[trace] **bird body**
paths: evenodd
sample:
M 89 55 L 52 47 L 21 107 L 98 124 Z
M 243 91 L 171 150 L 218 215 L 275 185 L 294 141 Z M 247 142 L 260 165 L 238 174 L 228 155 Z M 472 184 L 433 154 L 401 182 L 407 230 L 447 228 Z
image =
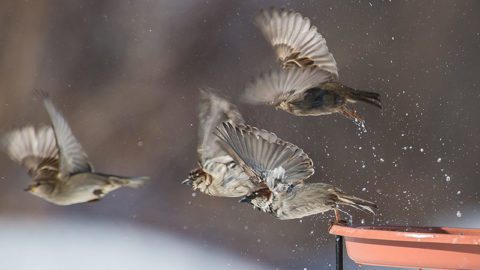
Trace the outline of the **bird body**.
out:
M 338 82 L 329 81 L 321 84 L 319 86 L 310 88 L 298 94 L 298 97 L 294 97 L 290 100 L 281 102 L 279 107 L 284 110 L 298 116 L 311 116 L 326 115 L 334 113 L 340 113 L 344 114 L 345 109 L 349 112 L 348 103 L 355 103 L 358 101 L 366 102 L 381 108 L 381 106 L 378 101 L 378 94 L 371 92 L 356 90 L 346 86 Z M 344 116 L 351 118 L 349 114 Z
M 362 209 L 373 213 L 374 204 L 358 198 L 350 196 L 348 196 L 340 190 L 331 185 L 324 183 L 305 183 L 296 185 L 287 191 L 275 194 L 270 208 L 271 210 L 271 214 L 280 219 L 284 220 L 301 218 L 312 215 L 320 214 L 335 209 L 340 205 L 347 205 Z M 359 205 L 367 204 L 364 206 L 359 206 Z
M 67 122 L 55 107 L 49 97 L 41 93 L 45 107 L 52 122 L 52 126 L 43 126 L 38 129 L 28 126 L 8 133 L 3 139 L 3 144 L 7 153 L 12 160 L 24 166 L 34 181 L 25 189 L 30 193 L 58 205 L 68 205 L 99 200 L 108 193 L 121 187 L 140 187 L 148 177 L 136 177 L 132 178 L 99 173 L 94 172 L 93 168 L 81 146 L 74 136 Z
M 275 194 L 274 199 L 272 202 L 271 210 L 271 214 L 282 220 L 295 219 L 317 214 L 320 214 L 330 210 L 336 207 L 335 198 L 328 190 L 325 186 L 327 184 L 321 183 L 313 183 L 309 184 L 301 184 L 294 186 L 291 190 Z
M 226 155 L 211 159 L 206 161 L 203 167 L 197 169 L 199 176 L 192 184 L 193 189 L 197 189 L 201 192 L 211 196 L 230 197 L 240 197 L 248 195 L 251 192 L 256 189 L 256 185 L 250 181 L 249 176 L 245 174 L 243 170 L 236 164 L 230 156 Z
M 129 178 L 103 174 L 85 172 L 66 177 L 60 180 L 58 178 L 44 179 L 38 182 L 42 185 L 35 184 L 31 185 L 27 188 L 27 191 L 52 203 L 59 205 L 68 205 L 86 202 L 96 201 L 102 198 L 110 192 L 125 186 L 135 188 L 141 186 L 146 179 L 142 177 L 136 178 Z
M 288 102 L 282 102 L 280 105 L 281 109 L 291 113 L 298 116 L 310 116 L 325 115 L 337 112 L 341 110 L 342 106 L 344 106 L 346 102 L 346 98 L 333 90 L 329 90 L 322 88 L 322 86 L 311 88 L 303 92 L 300 98 L 292 100 Z

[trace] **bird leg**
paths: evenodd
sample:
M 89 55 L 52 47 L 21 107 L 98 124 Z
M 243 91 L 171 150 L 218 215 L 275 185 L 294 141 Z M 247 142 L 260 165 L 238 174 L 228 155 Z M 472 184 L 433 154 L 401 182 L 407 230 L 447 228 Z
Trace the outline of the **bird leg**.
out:
M 337 208 L 334 208 L 335 218 L 335 223 L 339 223 L 340 221 L 340 214 Z
M 340 113 L 346 117 L 347 118 L 352 120 L 356 122 L 360 122 L 364 121 L 362 117 L 358 114 L 357 113 L 354 109 L 350 108 L 345 105 L 343 105 L 340 109 Z
M 336 225 L 342 225 L 344 226 L 348 224 L 348 222 L 344 220 L 341 219 L 341 217 L 339 209 L 336 207 L 334 208 L 333 208 L 335 216 L 335 220 L 331 225 L 331 226 Z

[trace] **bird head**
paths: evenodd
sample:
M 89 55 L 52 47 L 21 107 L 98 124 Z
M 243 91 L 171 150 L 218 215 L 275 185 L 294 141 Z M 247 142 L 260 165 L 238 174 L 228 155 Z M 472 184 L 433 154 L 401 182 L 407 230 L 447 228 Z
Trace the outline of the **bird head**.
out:
M 265 212 L 271 212 L 271 206 L 273 198 L 272 193 L 267 187 L 266 189 L 262 189 L 254 192 L 244 197 L 239 201 L 243 203 L 248 203 L 252 205 L 254 209 L 259 210 Z
M 288 103 L 284 101 L 283 101 L 279 103 L 275 106 L 275 109 L 279 110 L 278 109 L 286 111 L 289 111 L 290 109 L 290 108 Z
M 43 198 L 48 198 L 51 194 L 53 191 L 55 186 L 54 183 L 53 183 L 46 181 L 40 181 L 32 183 L 24 190 L 36 196 Z
M 188 185 L 192 187 L 193 191 L 198 189 L 203 192 L 207 189 L 210 184 L 211 180 L 209 175 L 200 167 L 191 171 L 189 174 L 188 178 L 183 181 L 182 184 Z

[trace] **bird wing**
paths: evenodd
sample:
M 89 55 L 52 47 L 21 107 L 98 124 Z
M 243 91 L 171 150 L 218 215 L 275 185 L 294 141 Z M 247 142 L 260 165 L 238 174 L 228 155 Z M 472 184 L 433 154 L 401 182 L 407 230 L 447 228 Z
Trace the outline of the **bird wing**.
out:
M 338 79 L 338 71 L 335 59 L 329 51 L 325 40 L 320 33 L 317 32 L 317 28 L 313 26 L 308 18 L 303 16 L 298 12 L 272 8 L 269 10 L 262 10 L 257 16 L 255 20 L 256 25 L 260 29 L 276 51 L 277 56 L 284 66 L 290 66 L 307 67 L 312 66 L 317 67 L 328 72 L 336 79 Z
M 278 138 L 272 133 L 249 126 L 236 126 L 224 121 L 223 125 L 217 128 L 216 134 L 220 139 L 225 150 L 233 157 L 236 162 L 242 166 L 247 173 L 254 176 L 261 182 L 265 182 L 271 190 L 274 190 L 278 183 L 293 185 L 302 182 L 314 173 L 313 162 L 303 150 L 293 144 L 284 141 Z
M 83 172 L 91 172 L 94 170 L 88 161 L 88 157 L 82 148 L 81 144 L 77 140 L 73 134 L 67 122 L 58 110 L 56 109 L 51 100 L 46 94 L 42 93 L 44 105 L 51 119 L 60 156 L 60 173 L 65 176 Z
M 44 126 L 36 130 L 31 125 L 20 129 L 12 131 L 4 136 L 2 140 L 4 149 L 12 160 L 20 164 L 26 168 L 30 176 L 35 179 L 50 178 L 54 178 L 57 174 L 59 170 L 58 149 L 56 144 L 54 132 L 52 128 L 48 126 Z
M 273 70 L 267 73 L 262 74 L 247 85 L 242 98 L 247 102 L 253 104 L 262 104 L 277 105 L 283 101 L 287 100 L 291 97 L 303 92 L 308 89 L 319 85 L 330 80 L 331 78 L 330 74 L 317 68 L 287 68 L 289 69 L 277 70 Z
M 236 124 L 242 124 L 244 121 L 241 115 L 235 106 L 224 99 L 214 94 L 208 90 L 201 90 L 200 94 L 201 98 L 199 106 L 199 123 L 198 134 L 200 142 L 197 150 L 200 161 L 203 165 L 205 161 L 212 158 L 222 156 L 226 154 L 224 150 L 218 144 L 218 138 L 213 133 L 216 127 L 226 120 Z

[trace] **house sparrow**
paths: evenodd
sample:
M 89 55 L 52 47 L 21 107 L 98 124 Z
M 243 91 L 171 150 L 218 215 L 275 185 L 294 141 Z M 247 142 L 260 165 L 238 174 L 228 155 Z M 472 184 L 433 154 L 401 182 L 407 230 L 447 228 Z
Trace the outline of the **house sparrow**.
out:
M 198 129 L 199 143 L 197 150 L 198 156 L 198 167 L 190 172 L 188 178 L 181 183 L 190 185 L 193 189 L 212 196 L 231 197 L 241 197 L 249 194 L 257 189 L 257 185 L 251 181 L 241 168 L 234 161 L 218 144 L 218 139 L 213 132 L 218 125 L 225 121 L 241 125 L 244 121 L 241 115 L 233 104 L 207 90 L 202 90 L 200 94 L 201 98 L 199 106 L 199 125 Z
M 245 197 L 240 201 L 250 203 L 256 208 L 283 220 L 300 218 L 311 215 L 322 213 L 331 210 L 335 210 L 336 222 L 341 222 L 338 210 L 339 205 L 347 205 L 355 208 L 373 213 L 377 207 L 374 203 L 346 194 L 339 189 L 331 185 L 323 183 L 304 183 L 304 181 L 313 174 L 313 164 L 310 158 L 297 146 L 279 139 L 274 142 L 269 141 L 251 131 L 252 127 L 246 128 L 225 122 L 221 127 L 217 128 L 216 135 L 220 138 L 222 146 L 254 181 L 264 184 L 262 188 Z
M 338 69 L 333 55 L 329 52 L 324 38 L 317 31 L 316 27 L 312 26 L 309 19 L 294 11 L 278 10 L 273 8 L 268 11 L 262 10 L 256 19 L 256 24 L 273 47 L 284 69 L 271 71 L 258 77 L 245 88 L 244 101 L 253 104 L 268 104 L 298 116 L 313 116 L 340 113 L 349 119 L 362 121 L 362 119 L 349 104 L 361 101 L 372 105 L 381 108 L 380 96 L 378 93 L 359 90 L 347 86 L 338 81 Z
M 30 193 L 54 204 L 61 205 L 68 205 L 99 200 L 108 193 L 124 186 L 135 188 L 143 184 L 147 177 L 137 177 L 133 178 L 99 173 L 95 173 L 92 166 L 89 162 L 87 155 L 80 144 L 74 136 L 68 124 L 62 115 L 54 106 L 50 98 L 45 93 L 41 93 L 44 104 L 52 122 L 52 126 L 43 126 L 36 130 L 33 126 L 28 126 L 8 133 L 3 139 L 5 150 L 12 160 L 24 166 L 34 181 L 25 189 Z

